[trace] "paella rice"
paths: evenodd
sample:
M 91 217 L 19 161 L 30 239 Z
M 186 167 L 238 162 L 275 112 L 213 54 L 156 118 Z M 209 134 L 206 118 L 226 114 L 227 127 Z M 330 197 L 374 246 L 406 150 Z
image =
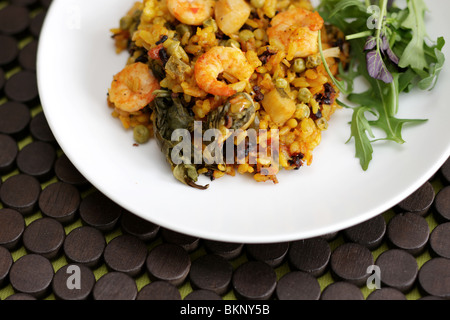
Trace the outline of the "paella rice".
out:
M 129 57 L 124 69 L 115 75 L 108 91 L 108 103 L 114 117 L 120 120 L 124 128 L 135 131 L 136 143 L 144 143 L 154 136 L 165 153 L 177 179 L 193 187 L 204 188 L 195 183 L 199 175 L 204 174 L 213 180 L 225 175 L 250 174 L 257 182 L 270 181 L 278 184 L 277 173 L 281 170 L 296 170 L 313 162 L 313 150 L 320 144 L 323 131 L 327 130 L 331 116 L 339 107 L 337 100 L 339 93 L 330 76 L 337 75 L 339 63 L 346 64 L 348 53 L 342 32 L 324 22 L 308 0 L 144 0 L 135 3 L 121 19 L 118 27 L 111 30 L 117 52 L 128 51 Z M 214 128 L 225 134 L 222 144 L 225 158 L 225 139 L 233 139 L 234 147 L 243 146 L 244 154 L 233 155 L 245 161 L 220 162 L 213 165 L 205 163 L 176 164 L 169 157 L 169 152 L 173 151 L 175 144 L 169 142 L 169 135 L 176 127 L 175 122 L 192 132 L 192 120 L 201 123 L 207 128 Z M 257 148 L 249 147 L 248 130 L 257 131 Z M 172 119 L 165 103 L 179 108 Z M 240 130 L 240 136 L 228 135 L 233 129 Z M 320 38 L 322 50 L 318 51 Z M 273 139 L 277 149 L 273 150 Z M 200 148 L 204 149 L 208 146 L 203 144 Z

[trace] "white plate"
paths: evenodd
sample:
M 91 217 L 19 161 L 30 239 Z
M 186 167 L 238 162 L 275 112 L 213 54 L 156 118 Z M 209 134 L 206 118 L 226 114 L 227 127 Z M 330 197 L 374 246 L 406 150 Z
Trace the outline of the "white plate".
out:
M 114 74 L 124 67 L 128 53 L 116 55 L 109 29 L 117 26 L 120 18 L 135 0 L 54 0 L 43 27 L 38 52 L 38 82 L 43 108 L 50 126 L 64 152 L 83 175 L 98 189 L 117 203 L 132 212 L 159 225 L 173 230 L 207 239 L 222 241 L 248 243 L 290 241 L 312 237 L 340 230 L 364 221 L 386 211 L 416 190 L 434 174 L 450 155 L 450 110 L 446 91 L 450 84 L 450 75 L 447 68 L 442 72 L 439 84 L 433 92 L 419 92 L 402 97 L 399 117 L 430 119 L 426 124 L 404 128 L 405 145 L 381 142 L 374 145 L 374 158 L 368 171 L 363 172 L 355 156 L 353 143 L 346 144 L 350 131 L 348 123 L 352 113 L 346 109 L 336 113 L 323 137 L 322 142 L 315 151 L 313 164 L 296 172 L 283 172 L 278 176 L 279 184 L 257 183 L 249 176 L 224 177 L 211 183 L 209 190 L 201 191 L 187 187 L 176 181 L 154 141 L 144 146 L 133 147 L 132 133 L 123 129 L 119 121 L 111 117 L 111 112 L 106 103 L 106 94 Z M 427 1 L 433 17 L 427 20 L 429 33 L 434 38 L 442 35 L 450 41 L 450 21 L 446 14 L 450 9 L 450 3 L 442 0 Z M 447 44 L 445 48 L 446 57 L 450 57 Z M 206 177 L 199 182 L 207 183 Z

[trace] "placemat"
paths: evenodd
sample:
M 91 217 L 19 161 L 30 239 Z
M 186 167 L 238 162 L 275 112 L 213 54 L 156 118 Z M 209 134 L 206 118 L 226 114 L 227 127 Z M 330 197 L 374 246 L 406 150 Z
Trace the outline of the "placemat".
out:
M 261 244 L 226 243 L 180 234 L 145 221 L 120 207 L 97 190 L 79 173 L 58 145 L 50 130 L 40 104 L 36 79 L 36 54 L 40 29 L 51 0 L 9 0 L 0 3 L 0 300 L 29 299 L 161 300 L 334 300 L 338 299 L 355 300 L 371 299 L 394 300 L 441 299 L 450 297 L 450 286 L 441 279 L 450 276 L 450 160 L 416 192 L 393 208 L 362 224 L 320 237 L 283 243 Z

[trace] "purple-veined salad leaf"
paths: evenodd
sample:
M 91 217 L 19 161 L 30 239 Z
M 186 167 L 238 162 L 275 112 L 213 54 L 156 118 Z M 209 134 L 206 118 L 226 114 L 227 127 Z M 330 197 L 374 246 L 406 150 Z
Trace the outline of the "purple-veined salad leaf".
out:
M 387 37 L 383 35 L 382 40 L 382 50 L 384 54 L 388 57 L 390 61 L 396 65 L 400 64 L 399 63 L 399 59 L 395 54 L 390 47 L 389 41 L 388 41 Z
M 369 75 L 374 79 L 381 80 L 386 83 L 389 83 L 393 81 L 392 75 L 387 68 L 383 60 L 382 56 L 378 50 L 374 50 L 367 53 L 366 56 L 367 70 Z
M 389 41 L 386 36 L 382 35 L 380 39 L 374 36 L 369 36 L 366 41 L 365 45 L 364 50 L 368 51 L 366 55 L 367 70 L 369 75 L 375 79 L 380 80 L 386 83 L 390 83 L 393 81 L 393 77 L 388 68 L 384 60 L 384 57 L 387 57 L 389 62 L 390 61 L 396 65 L 398 65 L 399 61 L 398 57 L 395 54 L 390 47 Z
M 366 43 L 364 49 L 365 50 L 371 50 L 375 49 L 377 45 L 377 41 L 375 37 L 373 36 L 369 36 L 366 41 Z

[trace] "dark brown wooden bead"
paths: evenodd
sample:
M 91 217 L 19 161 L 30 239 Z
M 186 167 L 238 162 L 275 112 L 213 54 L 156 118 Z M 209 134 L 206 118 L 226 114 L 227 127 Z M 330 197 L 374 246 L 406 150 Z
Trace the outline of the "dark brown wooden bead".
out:
M 233 274 L 232 281 L 232 286 L 236 295 L 239 299 L 250 300 L 267 300 L 271 298 L 275 290 L 277 283 L 277 278 L 274 269 L 264 262 L 258 261 L 249 261 L 240 265 Z
M 60 300 L 87 300 L 90 296 L 96 281 L 94 274 L 89 268 L 83 265 L 78 265 L 70 264 L 62 267 L 55 273 L 52 285 L 52 291 L 56 298 Z
M 446 160 L 446 161 L 441 167 L 439 171 L 440 174 L 444 183 L 449 186 L 450 182 L 450 158 Z
M 82 199 L 79 210 L 80 216 L 82 220 L 85 224 L 96 228 L 104 232 L 108 232 L 114 229 L 121 216 L 123 209 L 99 191 L 95 191 Z
M 39 12 L 31 19 L 29 29 L 33 37 L 38 38 L 39 38 L 41 31 L 46 15 L 47 12 L 45 10 L 40 12 Z
M 5 300 L 12 301 L 33 301 L 37 300 L 36 298 L 31 295 L 23 293 L 16 293 L 7 297 Z
M 160 232 L 162 237 L 165 242 L 178 245 L 182 247 L 188 252 L 192 252 L 198 248 L 200 243 L 200 239 L 197 237 L 192 236 L 173 231 L 166 228 L 161 228 Z
M 25 31 L 28 27 L 30 22 L 29 13 L 28 9 L 22 6 L 8 5 L 0 10 L 0 32 L 7 35 L 18 35 Z
M 418 299 L 422 301 L 422 300 L 427 301 L 427 300 L 436 301 L 440 301 L 447 300 L 443 298 L 430 295 L 426 295 L 428 296 L 424 296 Z
M 0 246 L 0 288 L 1 288 L 6 285 L 10 269 L 13 263 L 13 259 L 10 252 L 5 248 Z
M 450 259 L 450 222 L 449 222 L 438 225 L 431 233 L 429 241 L 429 245 L 432 253 L 436 256 L 440 256 L 441 257 Z
M 4 92 L 8 99 L 21 103 L 25 103 L 31 107 L 33 107 L 38 101 L 38 89 L 37 82 L 36 73 L 31 71 L 23 70 L 16 73 L 11 76 L 7 81 L 4 88 Z
M 31 176 L 24 174 L 19 174 L 8 177 L 0 189 L 0 200 L 5 207 L 19 211 L 22 215 L 26 216 L 32 214 L 37 207 L 38 200 L 41 190 L 41 186 L 38 180 Z
M 240 256 L 244 247 L 244 244 L 240 243 L 232 243 L 210 240 L 204 240 L 203 243 L 207 252 L 221 256 L 228 260 L 232 260 Z
M 38 299 L 44 298 L 48 293 L 53 279 L 54 273 L 53 266 L 47 258 L 37 254 L 27 254 L 15 261 L 11 268 L 9 276 L 11 285 L 16 292 L 26 293 Z
M 5 72 L 0 67 L 0 95 L 2 92 L 2 90 L 6 81 L 6 79 Z
M 98 280 L 94 286 L 93 293 L 93 300 L 135 300 L 138 292 L 136 284 L 133 278 L 124 273 L 118 272 L 109 272 L 104 275 Z
M 340 231 L 334 231 L 336 232 L 331 232 L 320 236 L 320 238 L 321 238 L 327 241 L 328 242 L 335 240 L 340 235 Z
M 282 277 L 278 282 L 276 290 L 276 297 L 280 300 L 319 300 L 321 293 L 321 289 L 319 283 L 317 279 L 311 275 L 305 272 L 299 271 L 292 271 L 294 272 L 289 272 Z
M 450 279 L 450 260 L 445 258 L 437 257 L 439 258 L 434 258 L 428 261 L 420 268 L 418 276 L 418 280 L 420 287 L 426 294 L 443 298 L 448 299 L 450 298 L 450 281 L 447 280 Z
M 176 286 L 182 285 L 189 273 L 191 265 L 191 260 L 186 250 L 180 246 L 168 243 L 163 243 L 153 248 L 149 253 L 146 262 L 146 268 L 149 276 L 152 281 L 159 280 L 167 281 Z
M 0 246 L 4 247 L 9 250 L 14 250 L 18 247 L 21 242 L 22 236 L 25 229 L 25 222 L 23 216 L 17 211 L 12 209 L 4 208 L 0 210 Z
M 449 222 L 450 220 L 450 186 L 447 186 L 443 188 L 437 193 L 434 203 L 434 215 L 437 221 L 440 222 Z
M 340 282 L 335 282 L 328 285 L 323 291 L 321 295 L 321 300 L 364 300 L 364 297 L 360 289 L 355 285 L 349 282 L 339 281 Z
M 19 48 L 17 40 L 14 37 L 1 34 L 0 35 L 0 46 L 3 50 L 0 50 L 0 66 L 4 66 L 8 67 L 12 64 L 13 64 L 17 57 L 19 53 Z
M 23 139 L 28 133 L 28 127 L 31 120 L 31 114 L 29 108 L 25 105 L 21 103 L 15 102 L 6 102 L 0 106 L 0 133 L 6 134 L 11 136 L 17 140 Z
M 36 5 L 37 0 L 10 0 L 10 4 L 15 5 L 21 6 L 34 7 L 35 3 Z
M 200 290 L 195 290 L 189 293 L 184 299 L 184 300 L 189 301 L 200 300 L 204 301 L 211 300 L 211 301 L 216 300 L 222 300 L 221 296 L 214 292 L 209 290 L 202 289 Z
M 386 230 L 386 223 L 382 215 L 379 215 L 369 220 L 344 230 L 343 234 L 347 241 L 358 243 L 366 247 L 370 250 L 374 250 L 382 244 Z
M 16 165 L 15 161 L 18 153 L 18 147 L 16 142 L 13 138 L 8 135 L 0 134 L 0 150 L 3 150 L 0 154 L 0 175 L 8 173 L 14 170 Z
M 39 198 L 38 204 L 42 214 L 48 217 L 53 218 L 63 224 L 66 224 L 74 221 L 77 216 L 78 211 L 81 200 L 81 196 L 77 188 L 69 184 L 61 182 L 56 182 L 46 186 L 42 191 Z
M 120 221 L 121 228 L 124 233 L 134 236 L 145 242 L 148 242 L 152 240 L 157 236 L 161 226 L 156 225 L 133 214 L 127 211 L 122 214 Z
M 26 227 L 23 236 L 23 242 L 24 246 L 28 252 L 42 255 L 48 259 L 53 259 L 57 257 L 64 242 L 65 236 L 65 232 L 61 223 L 54 219 L 44 217 L 33 221 Z
M 132 277 L 135 277 L 139 275 L 143 269 L 147 256 L 148 251 L 145 243 L 136 237 L 129 235 L 120 235 L 110 241 L 107 245 L 104 251 L 104 260 L 108 268 L 113 271 L 123 272 Z
M 41 0 L 39 1 L 42 6 L 47 9 L 48 8 L 49 8 L 52 2 L 52 0 Z
M 425 218 L 417 214 L 407 212 L 409 213 L 399 214 L 395 215 L 389 222 L 387 228 L 387 237 L 390 243 L 393 247 L 405 250 L 415 256 L 423 252 L 424 248 L 425 248 L 429 238 L 429 227 Z
M 32 40 L 32 41 L 26 44 L 20 51 L 18 57 L 18 61 L 21 67 L 25 70 L 29 70 L 34 72 L 36 71 L 37 49 L 38 45 L 38 41 L 34 40 Z
M 327 269 L 331 254 L 331 250 L 327 241 L 319 237 L 309 239 L 296 241 L 291 243 L 288 253 L 288 259 L 289 263 L 293 269 L 306 272 L 316 277 L 323 275 Z
M 181 295 L 177 287 L 165 281 L 155 281 L 148 284 L 142 288 L 139 292 L 137 296 L 137 300 L 181 300 Z
M 71 231 L 66 237 L 63 247 L 65 255 L 68 261 L 72 263 L 85 265 L 90 268 L 95 268 L 100 264 L 106 245 L 105 239 L 102 233 L 98 230 L 89 226 L 81 226 Z
M 46 181 L 52 177 L 54 173 L 53 170 L 54 163 L 56 159 L 56 152 L 55 148 L 51 144 L 39 141 L 35 141 L 30 143 L 20 150 L 17 156 L 16 163 L 17 161 L 17 166 L 20 172 L 36 177 L 39 181 L 43 182 Z
M 372 253 L 365 247 L 356 243 L 344 243 L 336 248 L 331 255 L 330 261 L 331 271 L 334 278 L 348 282 L 360 287 L 364 285 L 369 276 L 367 272 L 368 267 L 374 264 Z
M 394 288 L 404 293 L 409 291 L 414 287 L 418 272 L 418 266 L 416 260 L 411 254 L 404 250 L 396 249 L 390 249 L 380 254 L 376 261 L 376 265 L 379 266 L 381 275 L 380 279 L 383 286 Z
M 433 203 L 435 196 L 435 192 L 433 186 L 428 180 L 427 182 L 405 199 L 398 204 L 396 209 L 400 212 L 412 212 L 424 216 L 428 214 L 429 210 Z
M 228 291 L 231 281 L 233 270 L 233 268 L 230 262 L 224 258 L 220 256 L 212 254 L 208 254 L 200 257 L 193 261 L 191 267 L 189 275 L 191 286 L 195 289 L 204 289 L 212 291 L 219 295 L 223 295 Z
M 289 247 L 289 242 L 284 242 L 282 243 L 258 244 L 248 244 L 245 246 L 247 254 L 248 254 L 249 258 L 254 260 L 261 261 L 266 263 L 272 267 L 275 268 L 279 266 L 283 263 L 288 251 Z
M 31 119 L 29 127 L 30 133 L 31 135 L 35 140 L 57 145 L 56 140 L 50 128 L 46 118 L 43 112 L 40 112 Z
M 66 183 L 71 184 L 82 190 L 88 188 L 89 184 L 88 180 L 80 173 L 64 153 L 56 161 L 54 166 L 54 170 L 57 178 L 61 181 Z
M 400 291 L 396 289 L 387 287 L 385 288 L 378 289 L 372 292 L 368 295 L 367 300 L 380 300 L 384 301 L 403 300 L 407 300 L 406 296 Z

